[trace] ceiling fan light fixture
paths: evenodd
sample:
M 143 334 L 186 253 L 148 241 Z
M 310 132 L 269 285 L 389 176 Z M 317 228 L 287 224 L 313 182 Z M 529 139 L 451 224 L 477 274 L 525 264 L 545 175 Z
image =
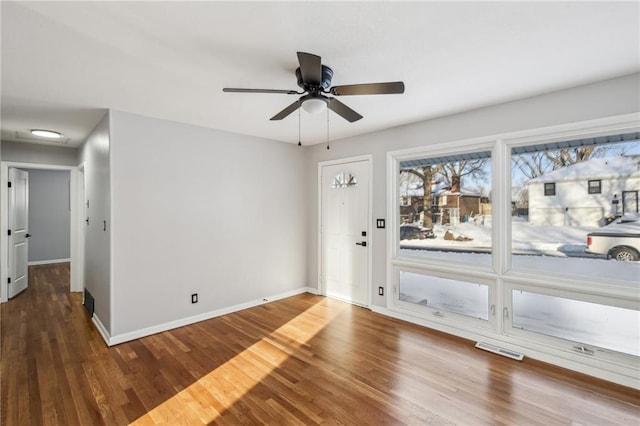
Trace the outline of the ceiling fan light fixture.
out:
M 316 114 L 325 111 L 327 107 L 327 101 L 321 98 L 313 98 L 304 100 L 302 104 L 302 108 L 307 112 L 312 114 Z
M 401 81 L 344 85 L 331 87 L 333 72 L 331 68 L 321 63 L 321 57 L 310 53 L 297 51 L 299 66 L 295 72 L 298 86 L 304 91 L 300 92 L 291 90 L 234 88 L 222 88 L 223 92 L 250 93 L 264 93 L 298 95 L 304 95 L 269 119 L 275 121 L 282 120 L 297 110 L 304 109 L 307 113 L 316 114 L 330 110 L 351 123 L 359 120 L 364 117 L 332 96 L 363 95 L 398 94 L 404 93 L 404 83 Z M 334 95 L 329 97 L 324 94 Z
M 55 131 L 43 129 L 31 129 L 30 132 L 32 135 L 45 138 L 54 139 L 59 139 L 63 137 L 62 133 Z

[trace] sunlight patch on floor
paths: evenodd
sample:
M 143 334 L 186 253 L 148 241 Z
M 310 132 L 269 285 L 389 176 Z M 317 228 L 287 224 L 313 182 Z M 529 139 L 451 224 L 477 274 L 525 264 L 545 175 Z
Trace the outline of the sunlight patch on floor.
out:
M 338 315 L 350 306 L 346 304 L 333 304 L 329 307 L 324 302 L 313 306 L 223 364 L 174 396 L 145 414 L 130 424 L 137 425 L 153 425 L 164 424 L 169 425 L 201 423 L 206 424 L 213 421 L 249 392 L 259 383 L 281 365 L 292 355 L 299 350 Z

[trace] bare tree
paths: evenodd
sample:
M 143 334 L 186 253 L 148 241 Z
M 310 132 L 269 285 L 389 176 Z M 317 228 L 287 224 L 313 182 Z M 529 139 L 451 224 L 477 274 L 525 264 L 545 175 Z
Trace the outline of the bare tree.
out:
M 460 181 L 463 177 L 484 178 L 486 174 L 484 167 L 488 160 L 483 158 L 482 160 L 467 160 L 456 162 L 437 164 L 405 169 L 401 170 L 401 174 L 404 173 L 409 174 L 418 178 L 417 188 L 423 188 L 423 226 L 431 228 L 433 226 L 432 213 L 433 195 L 431 187 L 433 180 L 441 179 L 452 186 L 455 184 L 460 185 Z
M 486 176 L 485 166 L 488 160 L 486 159 L 478 159 L 476 160 L 466 160 L 455 162 L 442 164 L 440 170 L 437 171 L 443 178 L 445 182 L 452 186 L 457 183 L 459 185 L 464 177 L 468 177 L 476 179 L 484 179 Z
M 441 165 L 429 165 L 420 167 L 401 170 L 401 174 L 404 173 L 410 174 L 418 178 L 418 188 L 423 188 L 423 226 L 430 228 L 433 226 L 431 208 L 433 201 L 433 194 L 431 190 L 431 184 L 435 175 L 440 171 Z
M 544 152 L 535 152 L 533 153 L 521 154 L 512 158 L 512 169 L 517 168 L 526 178 L 531 179 L 542 175 L 546 172 L 550 170 L 550 164 L 544 154 Z
M 559 169 L 576 163 L 594 158 L 601 158 L 607 156 L 624 155 L 630 150 L 630 144 L 623 144 L 601 145 L 594 145 L 575 147 L 549 151 L 542 151 L 520 154 L 513 157 L 512 164 L 512 169 L 518 169 L 527 179 L 532 179 L 551 171 Z
M 587 146 L 563 149 L 555 151 L 545 151 L 544 153 L 545 157 L 549 160 L 552 165 L 552 169 L 554 170 L 574 164 L 578 162 L 585 161 L 591 158 L 595 158 L 601 156 L 611 148 L 611 147 L 602 146 L 600 149 L 596 149 L 596 145 L 590 145 L 592 146 Z

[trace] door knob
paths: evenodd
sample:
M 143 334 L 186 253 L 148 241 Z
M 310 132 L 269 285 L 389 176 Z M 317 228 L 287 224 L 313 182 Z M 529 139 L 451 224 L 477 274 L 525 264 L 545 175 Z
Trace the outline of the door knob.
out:
M 360 243 L 356 243 L 354 244 L 359 245 L 365 247 L 367 246 L 367 242 L 365 241 L 364 241 Z
M 28 234 L 28 233 L 24 236 L 27 238 L 31 237 L 31 234 Z

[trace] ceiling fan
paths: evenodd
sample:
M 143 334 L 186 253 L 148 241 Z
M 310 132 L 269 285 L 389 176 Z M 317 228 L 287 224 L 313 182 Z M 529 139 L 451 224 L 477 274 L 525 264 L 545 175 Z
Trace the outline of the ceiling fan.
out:
M 364 117 L 333 97 L 325 95 L 339 96 L 356 95 L 397 94 L 404 93 L 404 83 L 400 81 L 396 82 L 358 84 L 337 86 L 330 87 L 333 74 L 333 69 L 321 63 L 321 57 L 313 54 L 302 52 L 297 52 L 300 67 L 296 69 L 297 84 L 304 90 L 300 92 L 293 90 L 230 88 L 223 88 L 223 92 L 252 93 L 267 93 L 297 95 L 304 95 L 274 116 L 269 120 L 282 120 L 300 107 L 311 113 L 319 112 L 328 108 L 350 122 L 354 122 Z

